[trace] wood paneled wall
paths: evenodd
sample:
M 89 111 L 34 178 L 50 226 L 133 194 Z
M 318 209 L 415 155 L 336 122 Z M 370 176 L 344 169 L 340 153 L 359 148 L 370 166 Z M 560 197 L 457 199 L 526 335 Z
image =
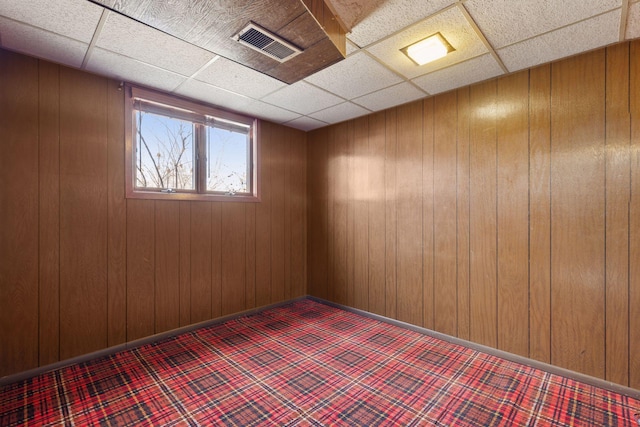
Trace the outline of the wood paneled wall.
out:
M 9 52 L 0 50 L 0 265 L 0 377 L 194 323 L 306 294 L 306 199 L 306 133 L 262 121 L 260 131 L 262 201 L 258 203 L 234 203 L 142 200 L 124 198 L 124 99 L 116 81 Z
M 324 298 L 636 388 L 640 386 L 640 156 L 640 41 L 622 44 L 517 73 L 311 132 L 308 145 L 309 213 L 309 293 Z

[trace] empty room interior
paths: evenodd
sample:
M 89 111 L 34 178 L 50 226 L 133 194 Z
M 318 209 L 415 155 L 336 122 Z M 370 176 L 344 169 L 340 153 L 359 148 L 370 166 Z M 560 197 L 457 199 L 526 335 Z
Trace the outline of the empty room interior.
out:
M 216 0 L 0 0 L 0 425 L 580 425 L 640 426 L 640 0 Z

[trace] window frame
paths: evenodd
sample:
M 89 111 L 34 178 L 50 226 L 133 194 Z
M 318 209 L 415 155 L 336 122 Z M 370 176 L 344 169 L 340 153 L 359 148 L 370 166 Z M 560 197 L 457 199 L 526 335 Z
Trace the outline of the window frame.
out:
M 260 123 L 258 119 L 227 111 L 183 98 L 128 84 L 125 84 L 125 174 L 126 198 L 165 200 L 190 200 L 211 201 L 260 202 L 260 160 L 258 138 Z M 144 111 L 155 112 L 165 115 L 167 111 L 173 110 L 172 116 L 178 119 L 191 121 L 194 125 L 194 176 L 195 190 L 176 190 L 170 193 L 159 189 L 140 189 L 135 187 L 136 147 L 135 129 L 136 99 L 151 107 Z M 232 194 L 219 192 L 207 191 L 206 174 L 206 129 L 209 118 L 234 122 L 249 126 L 248 164 L 250 176 L 247 181 L 250 187 L 249 192 Z

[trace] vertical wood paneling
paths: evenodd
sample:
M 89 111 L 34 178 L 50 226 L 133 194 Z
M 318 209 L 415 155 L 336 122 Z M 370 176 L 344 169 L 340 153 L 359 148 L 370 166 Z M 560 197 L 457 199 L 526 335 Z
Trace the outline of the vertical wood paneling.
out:
M 353 233 L 354 239 L 354 295 L 353 306 L 367 311 L 369 303 L 369 260 L 368 256 L 369 238 L 369 216 L 368 212 L 369 192 L 369 182 L 368 149 L 368 135 L 369 121 L 367 115 L 363 118 L 359 118 L 353 121 L 354 128 L 353 155 L 354 162 L 352 170 L 354 174 L 353 191 L 353 211 L 355 220 Z
M 629 238 L 630 167 L 629 158 L 630 130 L 629 93 L 629 44 L 621 44 L 607 48 L 606 81 L 606 237 L 606 316 L 605 321 L 606 355 L 605 379 L 620 384 L 627 384 L 629 376 L 628 364 L 629 356 L 628 328 L 629 324 Z
M 63 359 L 107 347 L 107 121 L 107 83 L 105 79 L 75 70 L 60 68 L 60 355 Z
M 397 181 L 397 108 L 390 109 L 385 112 L 385 155 L 384 159 L 385 163 L 385 306 L 385 316 L 392 318 L 397 318 L 397 189 L 396 185 Z
M 369 143 L 369 150 L 367 159 L 369 163 L 368 172 L 368 223 L 368 259 L 369 263 L 368 288 L 368 310 L 379 315 L 385 315 L 385 194 L 384 190 L 385 184 L 385 170 L 384 166 L 385 148 L 385 113 L 381 112 L 370 116 L 368 133 Z
M 435 97 L 433 164 L 434 172 L 433 190 L 434 252 L 434 330 L 455 336 L 457 332 L 457 277 L 456 266 L 457 258 L 456 235 L 457 231 L 456 222 L 456 188 L 457 114 L 457 92 L 451 92 Z
M 124 138 L 125 118 L 124 93 L 119 82 L 110 80 L 108 84 L 107 95 L 108 101 L 107 132 L 108 156 L 107 160 L 108 174 L 107 190 L 108 216 L 108 345 L 112 346 L 126 342 L 126 290 L 127 286 L 126 267 L 126 211 L 125 188 L 125 158 L 122 143 Z
M 332 182 L 336 191 L 332 196 L 333 203 L 333 213 L 332 217 L 333 229 L 328 231 L 331 237 L 332 247 L 333 276 L 329 276 L 330 284 L 334 289 L 332 293 L 335 301 L 342 304 L 347 304 L 348 294 L 347 241 L 348 197 L 348 154 L 347 123 L 343 123 L 329 130 L 329 147 L 333 147 L 336 156 L 331 159 L 333 177 Z
M 271 260 L 271 296 L 270 302 L 280 301 L 284 299 L 285 293 L 285 210 L 286 175 L 285 160 L 287 155 L 286 148 L 287 150 L 284 127 L 274 127 L 272 130 L 274 136 L 271 141 L 272 151 L 272 162 L 271 187 L 272 191 L 271 204 L 271 246 L 270 250 Z
M 307 208 L 308 226 L 308 235 L 309 241 L 307 250 L 308 274 L 308 292 L 322 298 L 327 298 L 327 248 L 326 207 L 327 189 L 325 178 L 324 166 L 327 161 L 327 148 L 326 143 L 326 128 L 311 135 L 308 142 L 307 153 L 308 204 Z
M 0 340 L 0 376 L 21 370 L 33 368 L 38 365 L 38 164 L 38 126 L 33 124 L 38 115 L 38 61 L 0 50 L 0 109 L 3 113 L 0 119 L 2 154 L 0 158 Z
M 529 151 L 529 192 L 530 196 L 529 211 L 529 234 L 530 238 L 529 251 L 530 276 L 529 281 L 530 304 L 529 309 L 530 324 L 529 337 L 530 357 L 546 363 L 551 363 L 551 235 L 550 152 L 551 124 L 550 120 L 551 84 L 551 66 L 546 65 L 530 70 L 530 82 Z
M 435 282 L 435 248 L 434 223 L 435 201 L 434 196 L 435 192 L 434 181 L 435 166 L 434 151 L 435 125 L 435 98 L 427 98 L 423 104 L 422 158 L 422 256 L 423 283 L 422 281 L 423 326 L 429 329 L 434 329 L 435 321 L 435 298 L 436 288 L 440 288 L 440 284 Z
M 423 291 L 422 287 L 423 277 L 422 265 L 423 261 L 422 252 L 423 248 L 422 235 L 423 231 L 422 216 L 422 131 L 423 113 L 422 102 L 415 102 L 397 108 L 397 158 L 398 170 L 397 177 L 397 254 L 397 319 L 422 326 L 423 322 Z
M 211 286 L 210 290 L 211 296 L 211 311 L 210 318 L 221 317 L 222 309 L 222 253 L 227 250 L 222 243 L 222 206 L 227 204 L 215 202 L 211 204 L 211 236 L 210 234 L 211 249 L 210 267 L 211 273 Z
M 268 203 L 235 203 L 124 199 L 125 100 L 119 82 L 0 50 L 1 127 L 0 228 L 0 375 L 6 375 L 182 326 L 256 306 L 257 295 L 264 296 L 264 304 L 307 293 L 307 133 L 267 123 L 267 132 L 258 139 L 269 161 L 260 165 L 267 179 L 260 182 Z M 272 263 L 278 263 L 281 290 L 271 300 Z M 276 257 L 271 246 L 272 229 L 276 229 L 281 249 Z M 280 144 L 277 159 L 269 159 L 272 145 Z M 280 177 L 276 188 L 272 188 L 272 176 Z M 259 282 L 256 273 L 266 271 Z M 258 254 L 263 263 L 258 269 Z M 280 201 L 272 207 L 271 199 Z M 277 216 L 270 213 L 275 206 Z
M 59 147 L 59 67 L 53 64 L 39 61 L 39 196 L 39 360 L 41 366 L 59 361 L 59 278 L 60 256 L 59 246 L 60 230 L 59 205 L 60 195 L 59 176 L 60 170 Z
M 306 212 L 307 200 L 306 196 L 307 180 L 307 134 L 299 131 L 291 144 L 291 151 L 292 155 L 291 160 L 291 230 L 291 267 L 292 297 L 306 296 L 307 270 L 307 231 Z
M 470 87 L 470 100 L 472 112 L 470 123 L 470 285 L 470 337 L 472 341 L 493 347 L 497 346 L 497 248 L 496 235 L 497 231 L 496 212 L 496 94 L 497 87 L 495 80 Z
M 469 88 L 462 88 L 457 91 L 458 108 L 457 117 L 457 190 L 457 271 L 458 337 L 469 340 L 470 334 L 470 307 L 469 284 L 469 226 L 470 222 L 469 199 L 469 188 L 470 182 L 469 127 L 470 111 L 469 104 Z
M 206 202 L 195 202 L 191 204 L 190 244 L 190 269 L 191 287 L 190 291 L 191 301 L 190 300 L 191 312 L 190 317 L 191 323 L 197 323 L 212 318 L 212 300 L 213 296 L 212 285 L 212 248 L 213 244 L 212 219 L 212 203 Z
M 529 209 L 528 190 L 529 186 L 528 105 L 529 77 L 528 70 L 498 79 L 497 88 L 498 103 L 497 120 L 497 249 L 498 253 L 497 300 L 498 348 L 513 353 L 527 357 L 529 353 L 529 320 L 528 316 L 529 300 L 529 243 Z
M 127 340 L 129 341 L 155 334 L 155 263 L 155 202 L 150 200 L 130 199 L 127 203 Z
M 179 241 L 180 259 L 179 263 L 180 283 L 180 326 L 191 324 L 191 268 L 190 262 L 191 252 L 191 202 L 179 201 L 180 222 Z
M 245 245 L 246 241 L 245 230 L 245 203 L 226 203 L 221 205 L 222 213 L 222 231 L 221 245 L 224 249 L 221 254 L 222 258 L 221 270 L 222 274 L 222 278 L 221 282 L 222 288 L 221 297 L 222 309 L 221 315 L 225 315 L 241 311 L 245 309 L 245 281 L 246 273 L 245 269 L 246 249 Z
M 346 227 L 346 301 L 349 306 L 354 306 L 355 301 L 355 217 L 356 175 L 356 160 L 354 154 L 354 136 L 355 126 L 353 121 L 346 122 L 347 127 L 346 150 L 345 162 L 346 166 L 346 216 L 347 220 Z
M 155 334 L 180 327 L 180 304 L 175 303 L 180 300 L 180 204 L 171 201 L 159 200 L 155 202 L 155 305 Z
M 604 377 L 604 268 L 605 254 L 604 250 L 605 212 L 604 197 L 605 165 L 604 161 L 605 83 L 605 71 L 604 50 L 558 62 L 552 66 L 551 115 L 552 142 L 551 151 L 552 281 L 551 295 L 552 307 L 552 363 L 597 377 Z
M 433 328 L 466 339 L 638 387 L 640 366 L 634 356 L 639 353 L 640 271 L 633 261 L 640 258 L 640 241 L 634 233 L 640 226 L 640 206 L 634 197 L 640 178 L 640 162 L 637 85 L 639 41 L 605 49 L 422 100 L 418 121 L 412 104 L 369 115 L 367 137 L 368 155 L 362 156 L 360 118 L 309 133 L 311 140 L 326 147 L 321 157 L 308 157 L 324 187 L 316 209 L 331 216 L 326 225 L 330 260 L 327 293 L 332 300 L 354 305 L 363 284 L 368 292 L 368 310 L 377 312 L 378 274 L 384 274 L 384 315 Z M 361 229 L 361 223 L 368 223 L 368 276 L 361 282 Z M 315 246 L 314 224 L 309 223 L 310 248 Z M 375 209 L 377 201 L 384 197 L 384 213 Z M 357 177 L 365 169 L 369 186 Z M 384 270 L 378 260 L 384 243 Z M 368 200 L 366 213 L 357 203 Z M 372 187 L 384 189 L 379 199 Z M 316 187 L 309 185 L 311 199 Z M 309 257 L 311 270 L 316 259 Z
M 256 249 L 256 204 L 252 203 L 246 205 L 245 220 L 245 241 L 246 252 L 245 263 L 245 308 L 250 309 L 256 307 Z
M 261 177 L 261 202 L 256 205 L 256 305 L 261 306 L 269 304 L 271 299 L 272 276 L 271 269 L 271 247 L 272 243 L 271 226 L 272 217 L 271 208 L 272 191 L 271 186 L 272 164 L 273 164 L 272 155 L 273 150 L 272 143 L 273 137 L 271 124 L 267 122 L 260 122 L 261 147 L 260 145 L 261 167 L 260 171 Z M 321 148 L 322 144 L 317 146 Z
M 631 196 L 629 226 L 630 231 L 629 238 L 630 245 L 629 252 L 629 275 L 629 387 L 640 389 L 640 335 L 640 263 L 635 260 L 640 259 L 640 100 L 638 95 L 640 91 L 640 41 L 632 41 L 630 45 L 630 86 L 631 136 L 630 164 L 631 168 Z

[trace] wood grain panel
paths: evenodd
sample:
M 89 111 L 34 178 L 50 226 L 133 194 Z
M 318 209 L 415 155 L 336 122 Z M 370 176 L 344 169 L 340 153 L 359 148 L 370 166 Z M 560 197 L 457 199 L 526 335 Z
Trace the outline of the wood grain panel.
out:
M 291 199 L 292 195 L 291 174 L 291 170 L 292 164 L 291 160 L 292 152 L 291 147 L 294 129 L 287 128 L 283 128 L 285 136 L 284 141 L 283 163 L 282 167 L 284 175 L 284 220 L 283 227 L 284 239 L 283 243 L 284 281 L 284 286 L 283 299 L 291 299 L 291 289 L 292 285 L 291 280 Z
M 0 109 L 3 113 L 0 119 L 2 154 L 0 158 L 0 273 L 0 343 L 0 376 L 38 366 L 38 200 L 38 126 L 32 122 L 38 117 L 38 61 L 4 51 L 0 51 Z
M 385 177 L 385 316 L 392 318 L 397 318 L 397 109 L 393 108 L 385 111 L 385 155 L 384 159 Z
M 455 336 L 457 332 L 457 245 L 456 239 L 457 229 L 456 218 L 457 204 L 456 200 L 457 174 L 456 168 L 457 162 L 457 92 L 449 93 L 435 97 L 433 165 L 434 171 L 433 189 L 434 253 L 434 330 Z
M 286 149 L 287 149 L 283 127 L 278 126 L 272 129 L 272 133 L 273 137 L 270 142 L 272 146 L 272 159 L 271 164 L 272 168 L 271 183 L 271 247 L 270 251 L 271 259 L 271 296 L 270 302 L 280 301 L 284 299 L 285 293 L 285 211 L 286 175 L 285 161 L 287 154 Z
M 212 218 L 212 203 L 206 202 L 192 202 L 191 206 L 190 243 L 190 274 L 191 284 L 190 289 L 191 323 L 201 322 L 212 318 L 212 299 L 214 295 L 212 288 L 212 249 L 213 241 Z
M 346 122 L 347 127 L 346 150 L 345 162 L 346 168 L 346 216 L 347 220 L 346 227 L 346 298 L 348 306 L 354 306 L 355 302 L 355 222 L 356 224 L 355 213 L 356 179 L 356 162 L 354 154 L 355 152 L 355 128 L 353 120 Z
M 272 200 L 271 179 L 273 166 L 272 155 L 273 150 L 272 143 L 273 138 L 271 130 L 273 125 L 267 122 L 261 121 L 259 125 L 259 131 L 261 143 L 260 150 L 260 156 L 261 166 L 260 170 L 261 178 L 261 202 L 256 205 L 256 305 L 261 306 L 269 304 L 271 300 L 271 244 L 272 239 L 271 230 L 271 223 L 272 217 L 271 210 Z
M 369 227 L 368 234 L 368 259 L 369 263 L 368 290 L 369 295 L 368 310 L 379 315 L 385 315 L 385 190 L 385 167 L 384 163 L 385 153 L 385 112 L 380 112 L 369 117 L 369 150 L 367 159 L 369 163 L 368 172 L 368 223 Z
M 529 300 L 529 202 L 528 198 L 529 178 L 529 128 L 528 106 L 529 74 L 527 70 L 498 79 L 497 93 L 499 106 L 497 121 L 497 242 L 498 259 L 497 286 L 498 321 L 497 344 L 499 349 L 524 356 L 529 355 L 529 320 L 528 316 Z
M 125 117 L 124 93 L 118 81 L 109 80 L 107 90 L 108 109 L 107 124 L 107 171 L 108 235 L 107 239 L 108 255 L 108 346 L 124 343 L 126 340 L 126 289 L 127 285 L 126 268 L 126 211 L 125 188 L 125 158 L 122 144 L 124 139 Z
M 329 230 L 327 237 L 327 279 L 328 283 L 327 298 L 331 301 L 337 302 L 339 299 L 346 302 L 346 298 L 340 298 L 336 295 L 340 295 L 342 290 L 347 291 L 336 282 L 336 264 L 339 260 L 336 259 L 336 238 L 337 226 L 336 221 L 335 210 L 338 189 L 337 185 L 339 159 L 337 156 L 337 150 L 334 136 L 337 132 L 337 127 L 331 127 L 328 132 L 326 140 L 322 142 L 326 147 L 327 157 L 326 172 L 327 197 L 326 202 L 327 230 Z
M 256 203 L 252 203 L 246 205 L 245 220 L 245 238 L 246 242 L 245 273 L 246 277 L 245 282 L 245 308 L 250 309 L 256 307 L 256 221 Z
M 434 235 L 434 212 L 435 208 L 434 189 L 434 151 L 435 111 L 434 98 L 428 98 L 423 102 L 422 157 L 422 223 L 423 227 L 422 236 L 422 258 L 423 280 L 422 286 L 423 312 L 423 326 L 429 329 L 434 329 L 435 321 L 435 298 L 436 286 L 441 286 L 434 281 L 436 258 Z
M 302 132 L 297 132 L 291 144 L 291 173 L 290 177 L 291 193 L 291 221 L 290 225 L 291 231 L 291 265 L 292 297 L 299 297 L 307 294 L 307 232 L 306 211 L 307 201 L 306 197 L 307 179 L 307 134 Z
M 107 344 L 107 181 L 107 84 L 105 79 L 75 70 L 61 67 L 60 72 L 60 355 L 63 359 L 104 348 Z
M 470 337 L 472 341 L 493 347 L 497 346 L 497 248 L 496 237 L 497 233 L 496 210 L 496 98 L 497 87 L 496 80 L 470 87 L 470 106 L 471 110 L 470 131 L 470 299 Z
M 552 64 L 551 117 L 552 141 L 551 153 L 552 277 L 552 363 L 597 377 L 604 377 L 604 275 L 605 189 L 604 134 L 605 111 L 605 71 L 604 50 Z
M 211 318 L 215 318 L 221 316 L 222 310 L 222 254 L 227 249 L 222 246 L 222 207 L 225 203 L 215 202 L 211 204 L 211 256 L 210 260 L 211 278 Z
M 458 326 L 457 337 L 468 340 L 470 336 L 470 297 L 469 293 L 470 267 L 469 233 L 470 219 L 469 205 L 470 167 L 469 136 L 469 122 L 470 118 L 469 97 L 469 88 L 462 88 L 457 91 L 457 127 L 457 237 L 457 296 Z
M 529 211 L 529 234 L 530 238 L 529 253 L 530 272 L 529 283 L 530 302 L 529 313 L 530 320 L 529 341 L 529 357 L 547 363 L 551 362 L 551 213 L 551 183 L 550 170 L 551 124 L 550 120 L 551 84 L 551 66 L 545 65 L 530 70 L 529 158 L 529 192 L 530 196 Z
M 180 304 L 175 303 L 180 300 L 180 204 L 172 201 L 157 200 L 155 204 L 155 301 L 155 334 L 180 327 Z
M 39 61 L 39 145 L 38 149 L 39 159 L 39 284 L 39 364 L 44 365 L 59 361 L 59 277 L 60 257 L 59 244 L 60 232 L 59 201 L 60 195 L 59 130 L 59 66 L 43 61 Z
M 631 122 L 631 157 L 630 161 L 631 171 L 631 192 L 629 234 L 629 257 L 630 263 L 629 278 L 629 387 L 640 389 L 640 344 L 640 263 L 636 262 L 640 257 L 640 100 L 637 96 L 640 92 L 640 41 L 632 41 L 630 45 L 630 100 Z
M 631 190 L 630 185 L 630 160 L 629 155 L 630 133 L 629 90 L 629 44 L 621 44 L 607 48 L 606 53 L 606 194 L 606 280 L 605 332 L 606 340 L 605 346 L 606 353 L 605 379 L 620 384 L 627 384 L 629 376 L 629 344 L 628 340 L 629 314 L 629 207 Z
M 225 315 L 245 310 L 245 283 L 246 275 L 245 264 L 246 260 L 245 203 L 226 203 L 221 205 L 222 212 L 221 245 L 223 249 L 221 254 L 222 258 L 221 270 L 222 274 L 221 287 L 221 296 L 222 309 L 221 314 Z
M 312 132 L 309 136 L 307 155 L 307 180 L 308 204 L 307 208 L 308 226 L 308 237 L 309 241 L 307 249 L 308 277 L 308 290 L 310 294 L 323 298 L 327 298 L 327 238 L 326 208 L 327 188 L 325 181 L 325 173 L 323 169 L 327 161 L 327 150 L 326 144 L 327 128 Z
M 398 172 L 396 177 L 397 181 L 397 294 L 397 319 L 421 326 L 423 322 L 423 289 L 422 252 L 423 248 L 422 199 L 422 133 L 423 112 L 422 102 L 415 102 L 397 108 L 397 156 Z
M 328 231 L 332 244 L 333 276 L 328 277 L 334 289 L 332 293 L 335 301 L 341 304 L 347 304 L 348 294 L 347 244 L 348 184 L 348 151 L 347 126 L 346 122 L 329 130 L 329 147 L 333 147 L 334 156 L 329 159 L 331 166 L 331 173 L 334 184 L 335 192 L 329 197 L 333 196 L 333 213 L 332 217 L 333 229 Z
M 353 154 L 354 163 L 352 171 L 354 175 L 353 188 L 353 211 L 355 220 L 353 224 L 354 250 L 354 291 L 353 306 L 367 311 L 369 303 L 369 285 L 368 281 L 369 271 L 369 260 L 368 256 L 369 240 L 369 220 L 368 216 L 369 188 L 370 184 L 369 177 L 369 146 L 368 135 L 369 121 L 367 116 L 353 120 L 354 129 Z
M 179 269 L 180 277 L 180 326 L 191 324 L 191 240 L 191 206 L 192 202 L 179 201 L 180 221 L 180 234 L 179 238 L 180 254 L 180 265 Z
M 156 263 L 155 242 L 155 202 L 151 200 L 129 199 L 127 203 L 127 340 L 132 341 L 155 333 L 155 267 Z

